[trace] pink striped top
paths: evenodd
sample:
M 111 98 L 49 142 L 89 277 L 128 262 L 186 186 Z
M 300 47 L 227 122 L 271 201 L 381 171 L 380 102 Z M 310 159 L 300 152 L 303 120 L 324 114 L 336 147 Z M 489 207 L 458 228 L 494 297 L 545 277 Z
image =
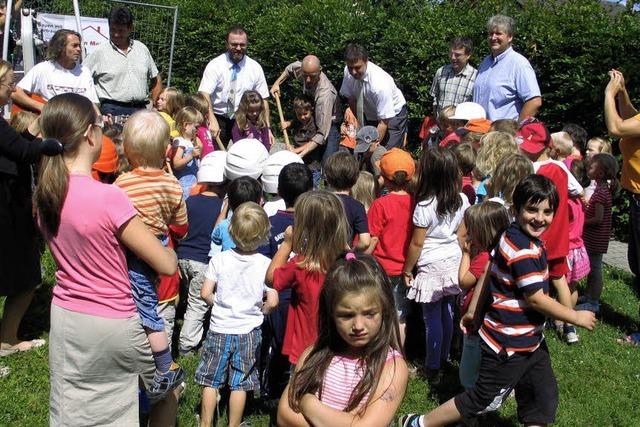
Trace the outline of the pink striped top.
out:
M 362 377 L 364 372 L 364 367 L 360 365 L 360 359 L 356 358 L 351 358 L 344 356 L 336 355 L 333 358 L 324 376 L 321 401 L 324 404 L 335 409 L 342 411 L 346 408 L 350 400 L 351 394 Z M 390 347 L 387 357 L 387 362 L 391 360 L 403 356 L 397 351 Z M 368 399 L 368 395 L 364 397 L 359 406 L 364 405 Z

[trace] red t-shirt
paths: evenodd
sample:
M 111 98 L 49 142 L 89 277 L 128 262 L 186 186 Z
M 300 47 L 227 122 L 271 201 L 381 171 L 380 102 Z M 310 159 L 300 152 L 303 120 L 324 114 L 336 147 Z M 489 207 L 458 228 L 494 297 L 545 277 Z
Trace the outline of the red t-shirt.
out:
M 489 253 L 487 251 L 483 251 L 478 253 L 471 261 L 469 268 L 469 271 L 478 281 L 482 275 L 487 267 L 490 257 Z M 475 285 L 467 291 L 462 300 L 460 311 L 461 316 L 465 314 L 468 310 L 468 308 L 473 296 L 475 288 Z
M 315 342 L 317 335 L 317 317 L 319 296 L 326 274 L 319 272 L 312 272 L 298 267 L 297 263 L 304 259 L 300 256 L 295 256 L 284 265 L 278 268 L 274 272 L 273 288 L 279 292 L 290 287 L 293 291 L 289 307 L 282 353 L 287 356 L 292 364 L 296 364 L 299 357 L 306 348 Z
M 401 275 L 405 259 L 405 251 L 411 235 L 412 223 L 412 197 L 408 194 L 396 194 L 391 193 L 374 200 L 367 214 L 370 236 L 378 237 L 379 241 L 374 251 L 373 255 L 389 276 L 396 276 Z
M 566 257 L 569 251 L 569 218 L 568 195 L 568 175 L 561 167 L 553 163 L 544 163 L 536 170 L 536 174 L 544 176 L 548 178 L 555 184 L 559 198 L 559 202 L 558 207 L 551 224 L 539 238 L 544 241 L 547 255 L 547 260 L 553 260 Z

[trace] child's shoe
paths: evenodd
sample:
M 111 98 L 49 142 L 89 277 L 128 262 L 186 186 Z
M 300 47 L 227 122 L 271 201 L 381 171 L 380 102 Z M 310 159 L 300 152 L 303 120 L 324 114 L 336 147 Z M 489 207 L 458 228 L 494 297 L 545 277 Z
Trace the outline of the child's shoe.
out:
M 574 344 L 579 342 L 579 339 L 574 326 L 565 324 L 563 330 L 563 337 L 565 341 L 569 344 Z
M 401 416 L 398 420 L 397 426 L 400 427 L 416 427 L 421 426 L 420 419 L 422 415 L 414 414 L 408 414 Z
M 169 392 L 183 384 L 185 373 L 181 366 L 174 362 L 173 361 L 169 371 L 162 373 L 156 370 L 152 384 L 150 388 L 147 392 L 148 397 L 151 402 L 157 402 L 166 396 L 168 392 Z

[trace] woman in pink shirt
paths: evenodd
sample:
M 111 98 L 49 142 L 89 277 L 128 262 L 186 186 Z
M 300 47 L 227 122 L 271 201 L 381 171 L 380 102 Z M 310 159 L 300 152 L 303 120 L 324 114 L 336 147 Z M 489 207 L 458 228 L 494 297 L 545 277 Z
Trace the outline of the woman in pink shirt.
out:
M 100 156 L 102 140 L 102 118 L 96 107 L 86 97 L 70 93 L 54 97 L 44 106 L 41 117 L 41 129 L 44 137 L 57 139 L 63 146 L 62 155 L 44 159 L 41 167 L 39 184 L 34 195 L 39 224 L 57 264 L 56 285 L 53 291 L 49 356 L 51 389 L 50 398 L 50 425 L 91 424 L 138 425 L 138 378 L 149 381 L 155 369 L 149 345 L 139 319 L 131 293 L 124 251 L 126 246 L 161 274 L 172 275 L 176 269 L 176 257 L 172 250 L 164 247 L 143 224 L 126 195 L 118 188 L 91 179 L 91 165 Z M 152 416 L 175 417 L 175 408 L 166 401 L 152 410 Z

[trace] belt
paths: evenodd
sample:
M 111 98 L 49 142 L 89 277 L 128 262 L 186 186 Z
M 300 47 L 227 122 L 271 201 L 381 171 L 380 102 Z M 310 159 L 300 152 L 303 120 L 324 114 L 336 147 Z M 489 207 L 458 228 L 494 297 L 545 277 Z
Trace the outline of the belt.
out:
M 133 108 L 145 108 L 147 105 L 148 101 L 146 100 L 142 101 L 124 102 L 108 99 L 102 99 L 100 100 L 101 104 L 111 104 L 122 107 Z

